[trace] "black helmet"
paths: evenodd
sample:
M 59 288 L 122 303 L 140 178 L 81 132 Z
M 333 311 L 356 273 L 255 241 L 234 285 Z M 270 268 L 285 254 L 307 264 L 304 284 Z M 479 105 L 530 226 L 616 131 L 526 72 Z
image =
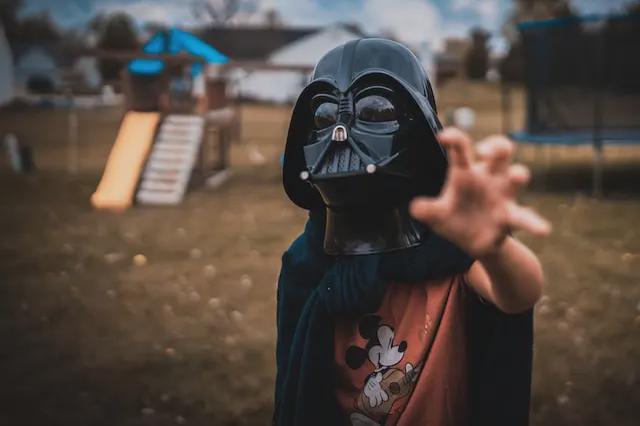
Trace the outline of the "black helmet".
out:
M 286 144 L 283 168 L 283 182 L 286 193 L 293 202 L 305 209 L 327 208 L 328 213 L 343 215 L 355 212 L 359 214 L 399 208 L 403 217 L 409 200 L 416 195 L 436 195 L 444 182 L 447 167 L 445 152 L 434 137 L 441 126 L 436 114 L 435 101 L 430 83 L 419 61 L 409 49 L 394 41 L 376 38 L 352 40 L 330 51 L 321 58 L 314 71 L 311 81 L 303 90 L 294 107 Z M 376 249 L 370 244 L 368 252 L 383 251 L 417 244 L 419 240 L 414 224 L 403 223 L 404 233 L 409 228 L 410 238 L 401 238 L 405 243 L 384 244 Z M 355 223 L 361 224 L 361 220 L 350 220 L 346 228 L 353 229 Z M 381 227 L 380 223 L 370 225 Z

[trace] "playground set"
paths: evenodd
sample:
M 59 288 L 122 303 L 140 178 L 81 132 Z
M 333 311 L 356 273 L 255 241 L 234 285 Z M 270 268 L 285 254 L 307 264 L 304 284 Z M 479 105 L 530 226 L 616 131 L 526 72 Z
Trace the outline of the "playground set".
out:
M 119 59 L 131 59 L 122 75 L 126 109 L 118 134 L 108 158 L 102 178 L 91 198 L 92 205 L 100 210 L 124 211 L 134 203 L 154 205 L 174 205 L 181 202 L 190 183 L 201 183 L 213 177 L 213 181 L 220 181 L 227 173 L 230 130 L 233 117 L 225 92 L 225 82 L 214 70 L 229 61 L 227 57 L 190 33 L 175 29 L 157 33 L 144 46 L 143 53 L 118 55 Z

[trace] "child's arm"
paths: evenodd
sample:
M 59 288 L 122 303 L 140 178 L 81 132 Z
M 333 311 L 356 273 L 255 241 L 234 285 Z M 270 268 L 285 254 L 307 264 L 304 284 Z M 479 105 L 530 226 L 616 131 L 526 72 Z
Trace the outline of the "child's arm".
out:
M 437 138 L 448 150 L 450 164 L 446 183 L 439 197 L 432 199 L 421 196 L 411 203 L 411 212 L 415 218 L 430 225 L 435 231 L 458 245 L 477 260 L 467 273 L 467 281 L 478 294 L 504 311 L 510 313 L 521 312 L 533 306 L 540 296 L 543 282 L 542 268 L 536 256 L 525 246 L 508 235 L 511 230 L 521 229 L 540 236 L 549 234 L 550 224 L 534 212 L 517 204 L 515 197 L 529 179 L 528 169 L 521 164 L 510 165 L 513 142 L 501 136 L 490 137 L 478 144 L 475 159 L 471 139 L 458 129 L 449 128 L 442 131 Z
M 541 266 L 536 256 L 523 244 L 515 239 L 508 237 L 496 252 L 478 259 L 479 261 L 473 263 L 466 276 L 468 282 L 480 296 L 489 301 L 506 313 L 516 313 L 524 311 L 532 307 L 541 296 L 544 278 Z

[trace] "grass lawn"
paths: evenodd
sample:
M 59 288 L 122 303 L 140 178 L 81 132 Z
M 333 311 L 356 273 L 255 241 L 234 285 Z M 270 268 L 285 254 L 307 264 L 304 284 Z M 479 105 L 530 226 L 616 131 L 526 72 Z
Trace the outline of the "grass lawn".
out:
M 232 148 L 232 177 L 217 191 L 194 188 L 180 206 L 168 208 L 137 207 L 118 215 L 94 211 L 88 201 L 99 179 L 123 111 L 113 109 L 80 112 L 80 171 L 72 176 L 67 174 L 66 115 L 64 111 L 26 109 L 0 112 L 0 136 L 11 130 L 33 147 L 38 173 L 27 178 L 9 174 L 4 157 L 0 157 L 0 359 L 3 374 L 0 389 L 0 425 L 267 425 L 270 421 L 274 377 L 275 285 L 282 252 L 301 229 L 306 214 L 291 204 L 280 187 L 279 162 L 289 111 L 286 107 L 244 106 L 241 138 Z M 590 198 L 590 148 L 550 148 L 538 153 L 533 147 L 522 146 L 518 157 L 533 167 L 535 181 L 522 200 L 540 211 L 554 223 L 554 234 L 544 241 L 523 237 L 542 258 L 548 281 L 543 300 L 536 306 L 536 334 L 532 413 L 532 425 L 636 425 L 640 408 L 640 148 L 606 148 L 605 198 Z M 481 137 L 501 130 L 499 91 L 494 86 L 452 81 L 437 91 L 442 117 L 455 106 L 469 105 L 478 113 L 474 136 Z M 513 110 L 516 124 L 523 120 L 523 95 L 517 91 Z

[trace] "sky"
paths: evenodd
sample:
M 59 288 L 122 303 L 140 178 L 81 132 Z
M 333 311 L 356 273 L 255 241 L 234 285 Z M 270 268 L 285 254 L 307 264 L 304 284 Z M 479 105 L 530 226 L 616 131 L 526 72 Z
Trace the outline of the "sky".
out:
M 495 52 L 499 53 L 505 49 L 505 44 L 500 34 L 501 27 L 512 6 L 512 0 L 257 0 L 256 10 L 248 11 L 242 16 L 249 22 L 262 12 L 274 8 L 286 25 L 295 26 L 318 26 L 341 22 L 355 22 L 368 33 L 390 32 L 406 43 L 417 43 L 428 39 L 434 50 L 440 50 L 444 38 L 466 36 L 473 27 L 479 26 L 489 31 L 493 36 L 490 40 L 490 45 Z M 47 11 L 60 26 L 82 28 L 90 18 L 99 12 L 126 11 L 140 22 L 151 21 L 186 27 L 203 22 L 194 15 L 192 5 L 195 0 L 25 0 L 22 16 Z M 634 0 L 571 0 L 575 9 L 582 14 L 615 12 Z

